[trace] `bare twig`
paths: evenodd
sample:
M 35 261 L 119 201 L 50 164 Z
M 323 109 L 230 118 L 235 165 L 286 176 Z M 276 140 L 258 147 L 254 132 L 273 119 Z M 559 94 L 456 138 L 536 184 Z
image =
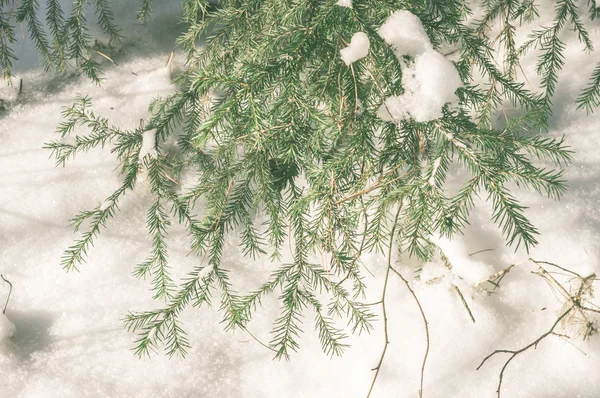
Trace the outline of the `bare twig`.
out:
M 487 360 L 500 353 L 509 354 L 509 358 L 504 364 L 500 372 L 497 393 L 498 398 L 501 396 L 501 390 L 504 373 L 511 361 L 518 355 L 533 347 L 535 349 L 542 340 L 551 335 L 554 335 L 566 340 L 569 336 L 554 331 L 560 323 L 564 324 L 573 323 L 573 317 L 582 317 L 586 328 L 583 338 L 586 338 L 596 330 L 588 312 L 600 313 L 600 310 L 588 307 L 586 304 L 595 305 L 587 300 L 591 293 L 589 291 L 592 287 L 592 282 L 597 279 L 595 272 L 585 278 L 575 272 L 550 262 L 538 261 L 530 258 L 526 261 L 536 264 L 538 270 L 530 272 L 543 278 L 555 294 L 558 300 L 563 303 L 563 310 L 550 329 L 534 341 L 521 349 L 515 350 L 496 350 L 486 357 L 477 368 L 478 371 L 484 364 Z M 570 280 L 577 279 L 580 284 L 574 293 L 568 291 L 552 274 L 545 269 L 542 265 L 554 267 L 563 272 L 574 277 Z M 487 281 L 497 286 L 492 280 L 504 277 L 515 265 L 509 267 L 493 275 L 487 279 L 475 285 L 476 287 Z
M 475 284 L 473 288 L 478 288 L 482 285 L 487 282 L 494 285 L 494 290 L 499 287 L 499 284 L 506 274 L 514 268 L 518 266 L 526 263 L 531 260 L 528 259 L 519 263 L 513 264 L 506 268 L 502 270 L 497 272 L 485 279 Z
M 253 334 L 244 326 L 241 326 L 243 330 L 249 334 L 254 340 L 264 347 L 274 352 L 276 352 L 278 351 L 263 342 L 259 339 Z
M 400 205 L 395 217 L 394 223 L 390 232 L 390 238 L 388 252 L 388 262 L 386 270 L 382 295 L 380 302 L 382 307 L 384 326 L 384 332 L 385 344 L 378 363 L 376 367 L 372 369 L 375 373 L 366 398 L 370 397 L 382 366 L 389 342 L 388 331 L 388 326 L 386 306 L 385 300 L 389 278 L 390 270 L 392 270 L 392 250 L 395 236 L 395 232 L 399 216 L 401 209 Z
M 477 254 L 483 253 L 486 252 L 493 251 L 496 249 L 490 248 L 486 249 L 479 250 L 475 252 L 469 254 L 468 256 L 471 257 Z
M 470 317 L 473 323 L 475 323 L 476 322 L 471 310 L 463 295 L 460 289 L 455 285 L 453 285 L 453 286 L 455 290 L 458 294 Z
M 11 282 L 4 278 L 4 276 L 0 274 L 0 278 L 2 278 L 2 280 L 8 284 L 9 284 L 9 292 L 3 309 L 2 313 L 5 314 L 10 298 L 12 292 L 13 286 Z
M 508 366 L 511 361 L 519 354 L 524 352 L 533 347 L 535 349 L 540 342 L 544 339 L 550 335 L 554 334 L 554 330 L 558 325 L 574 308 L 574 306 L 571 306 L 559 316 L 555 322 L 549 330 L 543 334 L 537 339 L 531 343 L 524 347 L 518 350 L 497 350 L 492 353 L 485 358 L 477 368 L 478 370 L 484 365 L 486 361 L 492 357 L 497 354 L 502 353 L 510 354 L 509 359 L 505 363 L 500 372 L 498 386 L 497 391 L 497 397 L 500 398 L 501 394 L 501 390 L 503 379 L 504 373 Z
M 392 271 L 396 273 L 397 275 L 405 284 L 416 302 L 422 317 L 425 329 L 426 337 L 426 349 L 423 360 L 421 370 L 419 397 L 422 398 L 423 394 L 423 389 L 425 369 L 426 364 L 430 347 L 430 338 L 428 326 L 428 322 L 420 302 L 417 297 L 414 291 L 411 287 L 408 281 L 396 270 L 392 267 L 390 267 Z

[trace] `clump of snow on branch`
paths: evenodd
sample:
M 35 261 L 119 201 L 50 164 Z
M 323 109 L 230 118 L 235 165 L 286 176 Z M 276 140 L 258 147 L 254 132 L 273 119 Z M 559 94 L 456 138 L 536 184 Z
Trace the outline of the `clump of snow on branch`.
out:
M 99 208 L 101 212 L 102 211 L 106 211 L 111 206 L 113 202 L 109 200 L 107 200 L 102 203 Z
M 153 130 L 150 130 L 143 132 L 143 139 L 142 144 L 139 155 L 140 160 L 144 159 L 146 156 L 155 157 L 157 156 L 157 152 L 155 148 L 156 143 L 155 138 L 156 140 L 156 132 Z
M 338 6 L 352 8 L 352 0 L 339 0 L 337 3 Z
M 392 47 L 399 58 L 404 55 L 408 55 L 414 57 L 432 49 L 433 47 L 420 19 L 409 11 L 405 10 L 394 12 L 388 19 L 378 30 L 378 34 Z
M 0 344 L 7 340 L 14 335 L 16 331 L 16 327 L 15 326 L 4 314 L 0 313 Z
M 432 45 L 419 18 L 407 10 L 395 12 L 378 31 L 379 35 L 393 48 L 396 55 L 403 66 L 403 76 L 402 81 L 405 91 L 402 95 L 388 97 L 377 113 L 381 119 L 388 121 L 396 121 L 411 118 L 418 122 L 426 122 L 442 117 L 442 108 L 444 104 L 458 100 L 455 92 L 463 84 L 454 65 L 446 57 L 434 50 Z M 415 62 L 409 65 L 404 61 L 403 56 L 412 56 Z
M 345 48 L 340 51 L 342 59 L 346 65 L 350 65 L 354 62 L 367 56 L 369 51 L 370 46 L 370 42 L 368 36 L 363 32 L 358 32 L 353 35 L 349 46 Z

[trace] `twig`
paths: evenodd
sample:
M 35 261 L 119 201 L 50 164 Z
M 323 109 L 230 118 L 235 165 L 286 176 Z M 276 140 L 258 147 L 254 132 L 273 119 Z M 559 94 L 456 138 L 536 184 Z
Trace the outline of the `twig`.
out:
M 556 264 L 544 261 L 540 261 L 529 258 L 530 261 L 538 265 L 540 264 L 544 264 L 552 266 L 557 268 L 565 272 L 569 273 L 578 277 L 581 279 L 586 279 L 588 278 L 583 278 L 582 276 L 575 272 L 562 267 Z
M 470 317 L 473 323 L 475 323 L 476 322 L 471 310 L 470 309 L 460 289 L 455 285 L 453 285 L 454 288 L 458 294 Z
M 12 283 L 3 277 L 4 276 L 0 274 L 0 278 L 5 282 L 9 284 L 9 292 L 3 309 L 2 313 L 5 314 L 11 295 L 13 287 Z
M 97 50 L 94 50 L 97 54 L 103 57 L 112 63 L 116 66 L 118 66 L 118 64 L 112 59 L 107 55 Z
M 426 335 L 426 349 L 423 360 L 421 370 L 419 398 L 422 398 L 423 394 L 423 389 L 425 368 L 428 355 L 430 347 L 430 339 L 428 326 L 428 322 L 420 302 L 417 297 L 414 291 L 410 286 L 409 282 L 396 270 L 392 267 L 390 267 L 398 276 L 405 284 L 413 297 L 418 306 L 420 312 L 423 319 Z
M 494 289 L 498 288 L 500 282 L 506 274 L 514 268 L 518 266 L 526 263 L 531 260 L 528 259 L 519 263 L 512 264 L 507 268 L 497 272 L 485 279 L 477 283 L 472 287 L 478 288 L 484 283 L 488 282 L 495 286 Z M 492 281 L 496 279 L 496 283 Z
M 571 311 L 576 306 L 571 306 L 560 316 L 559 316 L 555 322 L 549 330 L 534 341 L 528 345 L 518 350 L 497 350 L 492 353 L 485 358 L 477 368 L 478 370 L 483 366 L 485 362 L 496 354 L 503 353 L 511 354 L 509 358 L 505 363 L 501 370 L 499 377 L 499 381 L 497 391 L 497 397 L 500 398 L 501 394 L 501 388 L 503 380 L 503 375 L 509 364 L 517 355 L 531 348 L 532 346 L 535 350 L 538 344 L 546 337 L 553 334 L 554 330 L 558 325 Z
M 493 251 L 496 249 L 490 248 L 486 249 L 483 249 L 469 254 L 468 256 L 471 257 L 477 254 L 483 253 L 486 252 Z
M 254 340 L 264 347 L 274 352 L 276 352 L 278 351 L 264 343 L 248 330 L 245 326 L 241 326 L 243 330 L 249 334 Z
M 388 255 L 388 263 L 387 265 L 381 301 L 383 315 L 385 344 L 378 363 L 376 367 L 371 370 L 375 370 L 375 374 L 368 392 L 367 397 L 368 398 L 370 397 L 379 374 L 387 349 L 389 343 L 388 332 L 388 327 L 386 307 L 385 301 L 390 271 L 392 269 L 391 263 L 392 251 L 396 227 L 401 209 L 400 205 L 396 214 L 393 226 L 390 232 L 390 237 Z

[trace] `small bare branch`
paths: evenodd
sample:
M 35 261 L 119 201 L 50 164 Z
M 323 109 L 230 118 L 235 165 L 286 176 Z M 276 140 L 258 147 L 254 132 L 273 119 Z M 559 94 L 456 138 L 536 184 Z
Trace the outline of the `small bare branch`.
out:
M 3 275 L 0 274 L 0 278 L 9 285 L 9 292 L 3 309 L 2 313 L 5 314 L 7 309 L 8 304 L 10 299 L 13 287 L 12 283 L 6 279 L 5 279 Z
M 518 350 L 497 350 L 493 352 L 485 358 L 477 368 L 478 370 L 484 365 L 486 361 L 494 356 L 494 355 L 502 353 L 510 354 L 510 356 L 503 366 L 500 373 L 497 391 L 497 397 L 500 398 L 501 394 L 501 390 L 503 379 L 504 373 L 511 361 L 518 355 L 524 352 L 533 347 L 535 349 L 540 342 L 547 337 L 554 334 L 554 330 L 559 324 L 574 308 L 574 306 L 572 306 L 565 311 L 557 319 L 550 329 L 534 341 L 526 346 Z

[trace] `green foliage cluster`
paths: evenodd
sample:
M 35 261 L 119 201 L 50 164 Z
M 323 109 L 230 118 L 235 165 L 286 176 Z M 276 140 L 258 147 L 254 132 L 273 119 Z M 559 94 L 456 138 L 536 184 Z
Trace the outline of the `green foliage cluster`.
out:
M 101 79 L 99 63 L 95 60 L 100 54 L 93 48 L 92 37 L 87 26 L 88 3 L 93 3 L 94 10 L 97 18 L 97 22 L 103 32 L 109 37 L 110 43 L 118 42 L 121 38 L 119 30 L 114 22 L 114 17 L 108 0 L 73 0 L 70 12 L 65 12 L 60 0 L 45 0 L 45 20 L 40 20 L 41 10 L 40 0 L 0 0 L 0 65 L 2 78 L 9 81 L 13 76 L 11 72 L 15 56 L 11 46 L 16 42 L 16 36 L 17 26 L 26 26 L 30 38 L 35 45 L 41 57 L 41 62 L 46 70 L 54 69 L 60 71 L 66 71 L 71 62 L 89 78 L 99 83 Z
M 144 128 L 124 132 L 92 112 L 90 99 L 82 98 L 66 111 L 58 132 L 64 137 L 84 125 L 91 133 L 76 136 L 73 144 L 58 140 L 48 144 L 60 166 L 77 154 L 98 146 L 109 146 L 120 162 L 124 183 L 101 207 L 79 213 L 73 220 L 76 230 L 86 226 L 81 239 L 65 252 L 62 263 L 66 269 L 77 269 L 99 232 L 117 212 L 119 199 L 145 174 L 154 199 L 146 215 L 153 250 L 135 269 L 135 276 L 152 278 L 156 298 L 166 301 L 161 309 L 127 314 L 126 327 L 138 333 L 136 352 L 141 355 L 164 346 L 169 354 L 185 353 L 189 343 L 178 317 L 187 306 L 199 307 L 217 298 L 226 329 L 245 329 L 264 296 L 277 293 L 282 307 L 269 346 L 283 359 L 298 349 L 303 315 L 311 312 L 326 354 L 339 354 L 344 350 L 346 333 L 370 331 L 375 317 L 366 304 L 362 253 L 388 248 L 393 230 L 402 251 L 426 260 L 435 250 L 430 238 L 436 234 L 452 237 L 466 225 L 476 197 L 483 196 L 493 203 L 493 217 L 511 246 L 532 248 L 538 234 L 512 190 L 521 187 L 558 200 L 565 190 L 562 170 L 572 155 L 562 140 L 544 136 L 564 55 L 560 32 L 573 27 L 587 51 L 593 50 L 583 19 L 599 17 L 595 1 L 583 5 L 574 0 L 556 0 L 556 17 L 552 25 L 533 32 L 528 42 L 520 48 L 515 45 L 515 31 L 539 16 L 535 0 L 483 0 L 484 15 L 474 23 L 466 24 L 471 12 L 464 0 L 377 1 L 353 0 L 352 8 L 336 6 L 336 0 L 222 0 L 216 8 L 204 0 L 183 0 L 183 20 L 187 28 L 178 41 L 186 56 L 186 69 L 175 78 L 178 91 L 151 104 L 151 117 Z M 451 49 L 459 55 L 455 65 L 465 85 L 457 91 L 459 106 L 444 106 L 442 118 L 424 123 L 407 120 L 386 123 L 376 115 L 385 98 L 403 93 L 401 63 L 376 30 L 398 9 L 407 9 L 420 18 L 435 48 Z M 14 39 L 11 16 L 26 24 L 48 67 L 61 65 L 73 58 L 90 78 L 98 80 L 97 67 L 90 54 L 90 37 L 85 27 L 85 0 L 75 0 L 70 15 L 65 17 L 56 1 L 48 0 L 48 36 L 36 18 L 37 0 L 22 1 L 15 14 L 1 13 L 0 62 L 7 77 L 12 54 L 6 50 Z M 289 240 L 294 259 L 282 263 L 262 285 L 247 295 L 231 284 L 228 267 L 222 260 L 226 235 L 239 234 L 247 257 L 268 256 L 278 263 Z M 182 223 L 189 233 L 191 250 L 201 261 L 181 282 L 171 277 L 168 260 L 167 237 L 172 222 Z M 534 92 L 518 81 L 519 64 L 525 52 L 539 51 L 538 72 L 542 78 L 542 93 Z M 368 56 L 346 67 L 339 54 L 358 30 L 367 33 L 372 45 Z M 600 65 L 577 103 L 590 112 L 600 101 Z M 119 37 L 106 0 L 94 1 L 101 29 L 115 39 Z M 177 181 L 184 170 L 193 170 L 200 176 L 192 188 L 179 194 Z M 157 153 L 140 158 L 144 132 L 154 131 Z M 495 123 L 508 101 L 519 111 L 517 116 Z M 461 187 L 455 194 L 446 189 L 450 173 L 454 183 L 463 176 Z M 139 19 L 150 17 L 152 0 L 143 0 Z M 166 153 L 160 147 L 168 139 L 176 140 L 179 150 Z M 483 83 L 474 83 L 475 70 L 483 77 Z M 339 318 L 348 320 L 348 328 L 339 328 Z M 194 209 L 202 201 L 201 215 Z M 500 23 L 500 33 L 491 28 Z

